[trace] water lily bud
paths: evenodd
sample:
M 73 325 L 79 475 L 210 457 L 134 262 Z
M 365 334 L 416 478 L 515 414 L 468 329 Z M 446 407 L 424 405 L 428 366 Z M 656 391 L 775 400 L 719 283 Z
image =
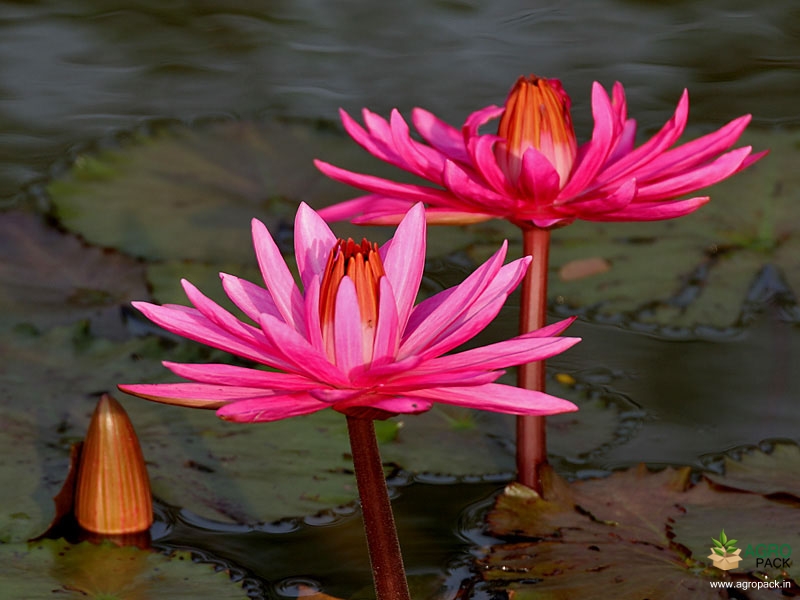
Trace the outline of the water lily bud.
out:
M 82 528 L 92 532 L 110 535 L 134 533 L 148 530 L 153 521 L 152 502 L 148 475 L 139 443 L 133 427 L 125 411 L 115 399 L 106 394 L 100 399 L 91 420 L 81 454 L 75 498 L 74 513 L 77 521 Z

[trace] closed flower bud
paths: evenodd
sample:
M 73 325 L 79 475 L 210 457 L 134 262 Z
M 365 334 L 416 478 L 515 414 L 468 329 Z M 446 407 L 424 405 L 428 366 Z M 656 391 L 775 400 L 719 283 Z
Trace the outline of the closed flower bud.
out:
M 153 520 L 151 493 L 148 476 L 141 449 L 134 429 L 126 413 L 120 404 L 109 395 L 103 395 L 93 414 L 82 450 L 78 471 L 74 510 L 76 520 L 82 528 L 92 532 L 110 535 L 134 533 L 148 530 Z

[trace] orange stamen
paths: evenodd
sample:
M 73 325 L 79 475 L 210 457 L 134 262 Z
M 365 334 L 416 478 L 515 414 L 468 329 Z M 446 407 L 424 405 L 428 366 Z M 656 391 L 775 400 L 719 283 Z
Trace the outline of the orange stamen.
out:
M 333 361 L 335 357 L 335 325 L 334 327 L 336 299 L 342 279 L 346 276 L 352 280 L 355 286 L 359 312 L 364 332 L 364 346 L 365 362 L 371 359 L 375 327 L 377 323 L 379 300 L 379 280 L 385 275 L 377 244 L 364 239 L 359 245 L 350 238 L 346 241 L 339 239 L 329 254 L 320 289 L 320 301 L 319 306 L 322 335 L 328 357 Z
M 534 75 L 519 78 L 509 95 L 498 128 L 498 136 L 504 139 L 496 148 L 496 157 L 501 168 L 514 184 L 518 181 L 522 166 L 522 158 L 526 150 L 532 147 L 538 150 L 548 159 L 559 174 L 561 187 L 565 184 L 575 160 L 577 145 L 570 113 L 570 99 L 558 80 L 541 78 Z

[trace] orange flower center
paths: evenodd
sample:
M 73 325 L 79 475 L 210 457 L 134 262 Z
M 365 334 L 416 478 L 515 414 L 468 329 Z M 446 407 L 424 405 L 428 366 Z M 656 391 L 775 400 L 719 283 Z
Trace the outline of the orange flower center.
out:
M 335 358 L 335 324 L 336 300 L 342 280 L 347 276 L 353 283 L 356 291 L 357 305 L 361 320 L 364 339 L 364 362 L 371 360 L 375 328 L 377 323 L 379 300 L 379 281 L 385 274 L 377 244 L 364 239 L 358 244 L 351 239 L 345 240 L 339 239 L 330 251 L 320 287 L 320 299 L 319 306 L 322 335 L 328 357 L 333 362 Z
M 519 78 L 509 94 L 498 128 L 498 136 L 506 140 L 496 145 L 496 156 L 499 166 L 515 185 L 518 181 L 522 166 L 522 159 L 526 150 L 533 147 L 546 157 L 559 174 L 561 188 L 566 183 L 575 160 L 577 147 L 570 111 L 571 101 L 558 80 L 541 78 L 534 75 Z

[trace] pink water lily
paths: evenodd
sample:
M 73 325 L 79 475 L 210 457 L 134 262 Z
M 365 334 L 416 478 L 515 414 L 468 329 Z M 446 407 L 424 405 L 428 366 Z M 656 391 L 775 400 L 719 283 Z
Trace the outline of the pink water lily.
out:
M 123 391 L 155 401 L 198 408 L 216 409 L 220 418 L 242 422 L 270 421 L 331 408 L 351 416 L 382 418 L 393 414 L 426 412 L 436 402 L 506 413 L 544 415 L 576 410 L 572 403 L 546 394 L 496 383 L 504 368 L 551 357 L 575 344 L 578 338 L 556 337 L 571 323 L 569 319 L 509 340 L 446 355 L 489 325 L 525 273 L 532 258 L 528 256 L 505 265 L 506 243 L 461 284 L 414 305 L 423 272 L 426 236 L 424 207 L 417 203 L 400 222 L 394 237 L 380 248 L 375 244 L 338 240 L 318 214 L 301 204 L 295 220 L 295 252 L 302 288 L 298 287 L 267 228 L 255 219 L 252 224 L 253 242 L 266 288 L 227 274 L 220 274 L 226 295 L 254 324 L 245 323 L 184 280 L 182 285 L 193 307 L 133 303 L 147 317 L 168 331 L 267 366 L 271 371 L 224 364 L 163 364 L 188 383 L 120 385 Z
M 532 76 L 519 78 L 504 106 L 489 106 L 469 115 L 460 131 L 420 108 L 413 109 L 412 121 L 424 143 L 411 137 L 408 125 L 396 109 L 388 121 L 364 108 L 364 128 L 344 111 L 339 111 L 345 128 L 352 138 L 374 156 L 433 183 L 436 187 L 401 183 L 349 171 L 317 159 L 316 166 L 329 177 L 372 193 L 319 211 L 326 220 L 350 219 L 362 223 L 396 223 L 412 204 L 421 201 L 429 206 L 428 223 L 472 223 L 498 217 L 509 220 L 522 227 L 552 228 L 566 225 L 577 219 L 592 221 L 644 221 L 674 218 L 692 212 L 708 201 L 709 197 L 678 198 L 726 178 L 758 160 L 764 153 L 753 155 L 749 145 L 726 152 L 734 144 L 751 119 L 750 115 L 741 116 L 714 132 L 673 148 L 688 123 L 689 94 L 684 90 L 673 116 L 652 139 L 635 148 L 636 122 L 628 117 L 623 85 L 615 83 L 611 96 L 595 81 L 592 90 L 593 133 L 590 141 L 578 146 L 570 117 L 570 100 L 558 80 Z M 496 133 L 480 133 L 480 128 L 491 120 L 500 118 Z

